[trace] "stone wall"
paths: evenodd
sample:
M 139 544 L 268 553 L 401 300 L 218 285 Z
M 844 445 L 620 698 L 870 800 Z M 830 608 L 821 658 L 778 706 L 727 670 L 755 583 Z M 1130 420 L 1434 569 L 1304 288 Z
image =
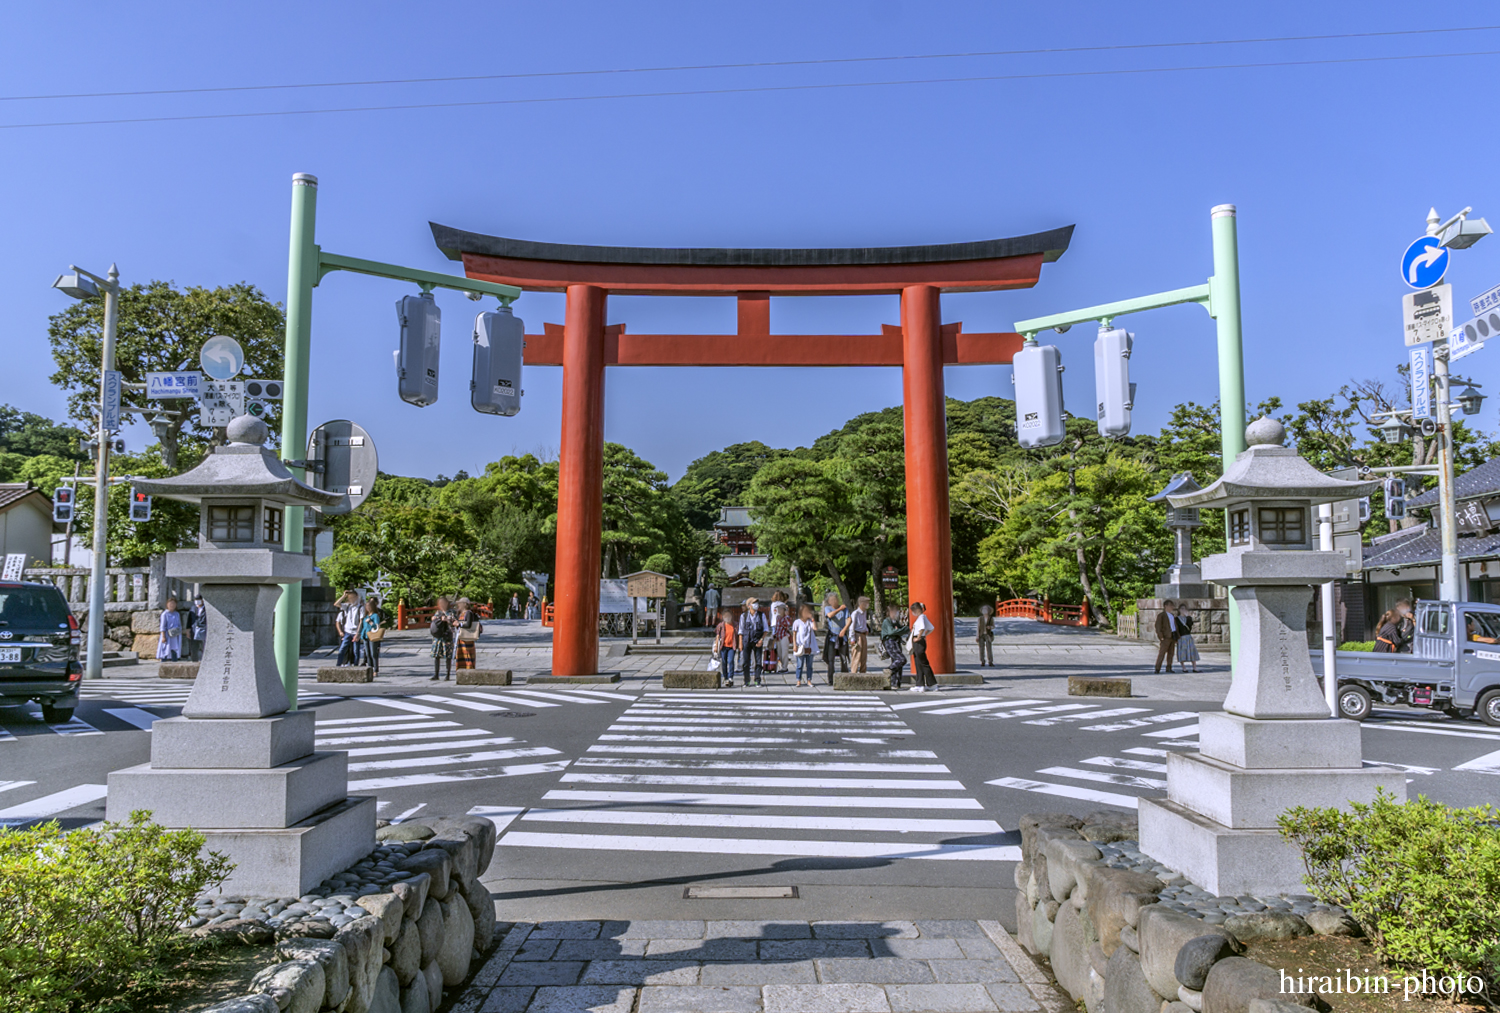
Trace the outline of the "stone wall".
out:
M 1018 940 L 1029 953 L 1048 959 L 1058 984 L 1092 1013 L 1293 1013 L 1256 1002 L 1316 1006 L 1313 993 L 1283 993 L 1279 971 L 1241 956 L 1246 941 L 1319 934 L 1346 935 L 1356 931 L 1343 912 L 1302 898 L 1217 898 L 1188 884 L 1179 875 L 1143 856 L 1134 848 L 1135 816 L 1103 812 L 1086 818 L 1051 812 L 1021 817 L 1022 859 L 1015 869 Z
M 194 934 L 217 937 L 227 942 L 264 945 L 275 939 L 278 962 L 259 971 L 250 983 L 250 994 L 212 1007 L 201 1013 L 318 1013 L 319 1009 L 348 1013 L 436 1013 L 445 992 L 462 984 L 508 926 L 496 926 L 493 898 L 479 879 L 491 861 L 496 839 L 495 825 L 485 818 L 432 817 L 379 828 L 376 852 L 302 898 L 204 898 L 199 909 L 220 911 L 191 930 Z
M 1184 599 L 1177 604 L 1185 607 L 1194 624 L 1193 635 L 1196 644 L 1200 646 L 1228 644 L 1228 600 L 1221 598 L 1207 599 Z M 1136 623 L 1131 633 L 1127 634 L 1125 624 L 1120 626 L 1120 635 L 1152 642 L 1156 640 L 1155 627 L 1156 619 L 1162 613 L 1163 599 L 1139 599 L 1137 603 Z

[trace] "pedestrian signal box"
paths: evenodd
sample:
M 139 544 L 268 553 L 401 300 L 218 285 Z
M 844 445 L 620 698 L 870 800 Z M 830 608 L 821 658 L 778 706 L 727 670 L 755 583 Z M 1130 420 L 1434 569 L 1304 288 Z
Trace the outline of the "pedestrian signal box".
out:
M 132 489 L 130 507 L 130 521 L 137 523 L 148 522 L 151 518 L 151 496 Z
M 523 321 L 513 315 L 509 306 L 502 306 L 498 311 L 479 313 L 475 320 L 473 335 L 474 347 L 473 371 L 471 383 L 471 404 L 476 411 L 503 416 L 513 416 L 519 412 L 523 393 L 521 384 L 525 339 Z
M 440 333 L 441 312 L 430 291 L 417 295 L 408 295 L 399 300 L 396 305 L 400 327 L 400 346 L 396 353 L 396 363 L 399 396 L 403 400 L 420 407 L 430 406 L 438 400 Z
M 1015 387 L 1017 440 L 1022 447 L 1031 448 L 1050 446 L 1061 442 L 1065 435 L 1063 412 L 1062 370 L 1060 351 L 1056 346 L 1043 346 L 1028 342 L 1013 357 L 1012 381 Z
M 1131 415 L 1135 385 L 1129 381 L 1129 362 L 1134 336 L 1123 329 L 1100 328 L 1094 347 L 1094 356 L 1098 433 L 1104 438 L 1120 438 L 1129 434 L 1131 427 Z
M 54 523 L 66 524 L 73 520 L 74 500 L 74 490 L 71 486 L 59 485 L 53 495 L 53 517 Z
M 1404 519 L 1406 515 L 1404 498 L 1405 486 L 1404 480 L 1400 478 L 1388 478 L 1385 483 L 1385 514 L 1388 519 L 1397 520 Z

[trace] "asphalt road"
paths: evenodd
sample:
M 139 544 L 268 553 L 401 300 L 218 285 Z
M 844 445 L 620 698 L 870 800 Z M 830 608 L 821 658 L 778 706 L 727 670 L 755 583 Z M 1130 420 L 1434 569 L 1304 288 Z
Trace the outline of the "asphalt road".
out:
M 385 820 L 434 813 L 483 812 L 501 827 L 500 847 L 488 877 L 505 918 L 667 917 L 692 904 L 693 917 L 993 917 L 1008 910 L 1019 817 L 1025 812 L 1133 809 L 1138 798 L 1163 794 L 1165 754 L 1196 748 L 1196 714 L 1219 707 L 1219 701 L 1073 699 L 953 689 L 931 694 L 836 694 L 778 689 L 677 693 L 627 688 L 340 687 L 345 696 L 304 681 L 301 701 L 318 712 L 318 748 L 349 750 L 351 792 L 376 795 Z M 53 817 L 74 828 L 102 820 L 107 772 L 148 760 L 151 720 L 177 714 L 190 686 L 129 677 L 89 683 L 74 721 L 48 727 L 35 707 L 0 709 L 0 821 L 11 826 Z M 1366 761 L 1404 767 L 1410 790 L 1457 806 L 1495 801 L 1500 779 L 1500 730 L 1404 710 L 1380 711 L 1363 727 Z M 684 901 L 688 885 L 797 887 L 797 900 L 730 898 Z

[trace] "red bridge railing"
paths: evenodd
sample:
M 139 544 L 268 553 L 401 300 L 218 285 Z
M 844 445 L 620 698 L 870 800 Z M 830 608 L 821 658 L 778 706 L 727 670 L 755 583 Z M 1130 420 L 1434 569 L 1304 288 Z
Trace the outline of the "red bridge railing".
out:
M 1045 599 L 1019 598 L 998 602 L 996 606 L 996 616 L 1003 618 L 1026 618 L 1054 625 L 1085 627 L 1089 625 L 1089 609 L 1087 597 L 1080 606 L 1054 604 Z
M 436 610 L 436 606 L 409 608 L 402 599 L 398 604 L 397 611 L 396 629 L 402 630 L 423 629 L 427 628 Z M 494 608 L 491 602 L 476 607 L 481 619 L 490 620 L 494 618 Z

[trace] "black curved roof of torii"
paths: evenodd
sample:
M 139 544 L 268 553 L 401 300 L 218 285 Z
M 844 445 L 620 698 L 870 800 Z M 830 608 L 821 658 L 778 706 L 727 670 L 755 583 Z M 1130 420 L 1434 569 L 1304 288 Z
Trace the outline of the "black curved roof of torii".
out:
M 798 267 L 921 264 L 988 260 L 1042 254 L 1045 262 L 1055 261 L 1067 250 L 1075 225 L 1023 236 L 963 243 L 894 247 L 799 249 L 752 248 L 657 248 L 592 246 L 536 242 L 474 233 L 429 222 L 437 246 L 451 260 L 459 261 L 464 253 L 512 259 L 570 263 L 742 267 Z

